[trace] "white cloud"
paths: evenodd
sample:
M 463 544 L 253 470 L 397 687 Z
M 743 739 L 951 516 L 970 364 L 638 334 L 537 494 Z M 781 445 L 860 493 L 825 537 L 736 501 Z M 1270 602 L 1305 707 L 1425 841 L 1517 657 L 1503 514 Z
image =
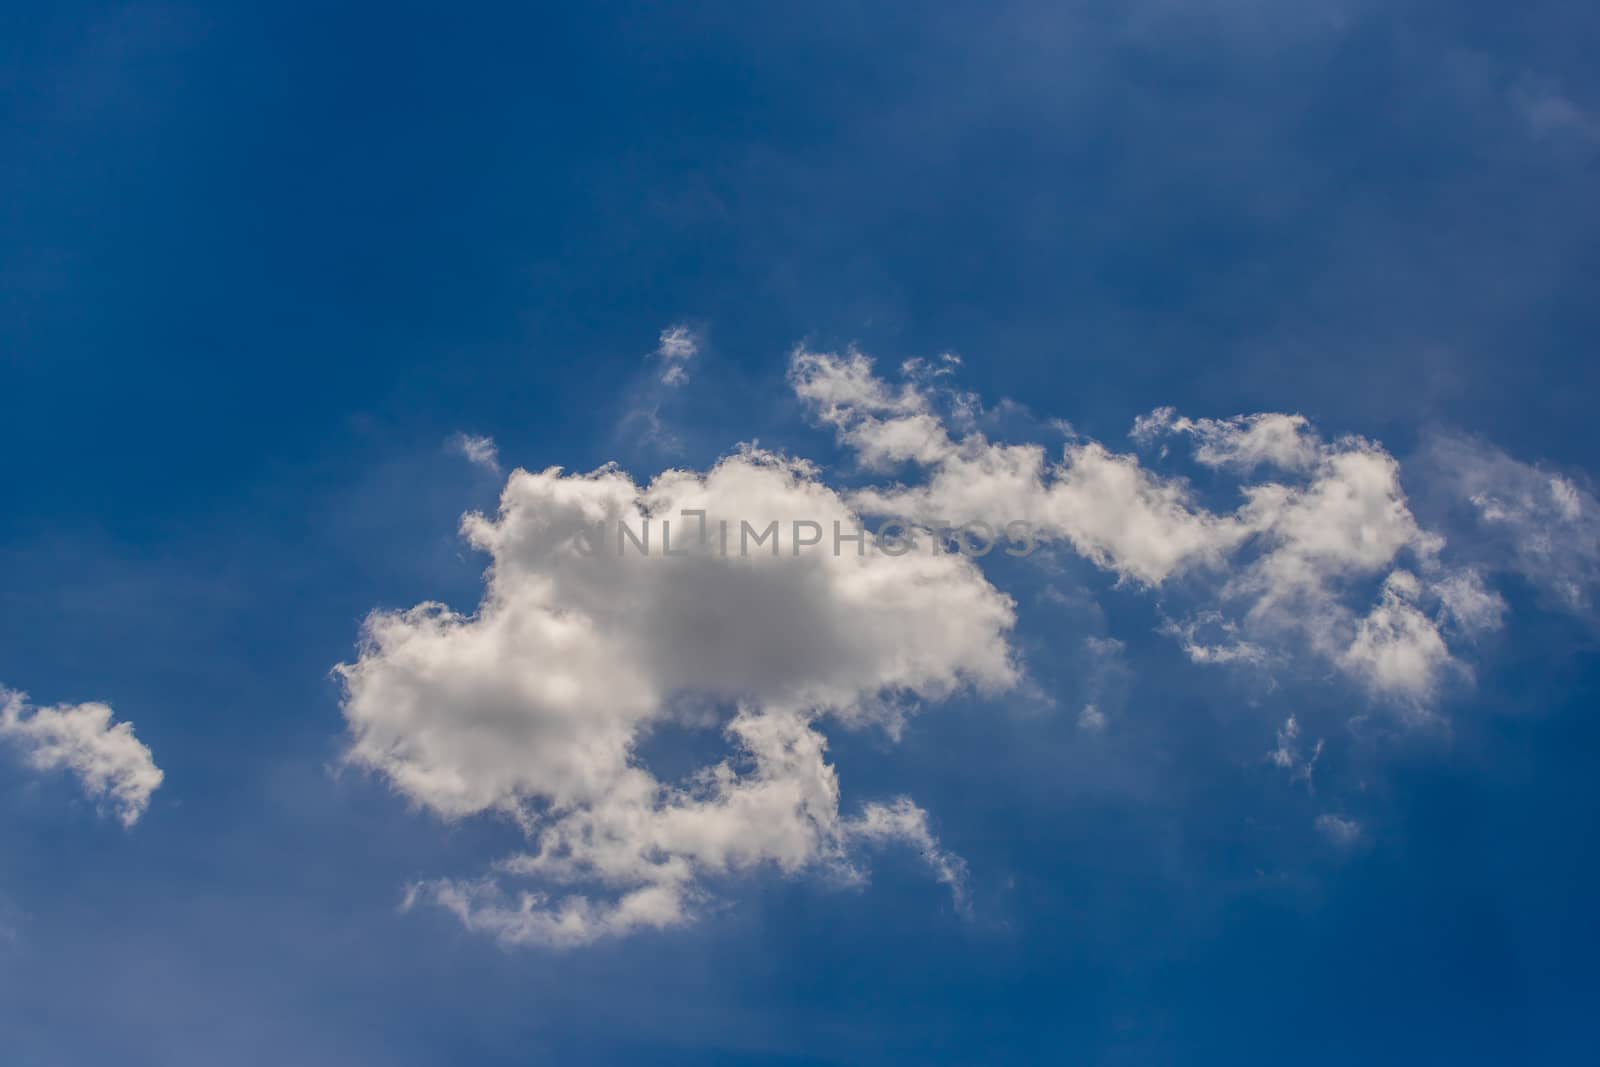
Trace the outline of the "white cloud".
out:
M 1109 725 L 1112 715 L 1120 709 L 1125 700 L 1128 681 L 1128 671 L 1124 655 L 1126 646 L 1123 642 L 1112 638 L 1091 635 L 1083 640 L 1088 661 L 1082 666 L 1084 704 L 1077 718 L 1078 727 L 1088 733 L 1103 733 Z
M 1080 555 L 1130 581 L 1152 587 L 1181 571 L 1215 565 L 1251 532 L 1235 519 L 1208 515 L 1194 506 L 1186 485 L 1145 471 L 1133 456 L 1113 454 L 1095 441 L 1070 444 L 1061 463 L 1051 465 L 1042 446 L 994 444 L 975 433 L 960 441 L 934 446 L 931 436 L 921 436 L 922 448 L 913 458 L 933 468 L 926 484 L 862 490 L 852 499 L 868 513 L 906 516 L 930 523 L 978 518 L 991 523 L 1026 522 L 1045 539 L 1065 539 Z M 848 443 L 873 448 L 904 426 L 898 418 L 877 427 L 849 426 L 841 436 Z
M 1202 610 L 1181 621 L 1166 620 L 1162 628 L 1163 632 L 1178 639 L 1181 647 L 1190 660 L 1196 663 L 1265 665 L 1270 658 L 1265 648 L 1240 638 L 1238 622 L 1224 617 L 1220 611 Z
M 497 517 L 467 516 L 463 532 L 492 559 L 484 600 L 470 617 L 434 603 L 369 617 L 358 661 L 342 666 L 352 762 L 380 771 L 404 796 L 449 818 L 499 810 L 522 822 L 534 846 L 483 880 L 427 883 L 414 889 L 509 943 L 565 944 L 690 921 L 711 877 L 759 868 L 848 870 L 852 847 L 896 835 L 931 850 L 904 801 L 851 818 L 841 814 L 837 778 L 825 758 L 824 718 L 896 730 L 918 700 L 940 699 L 965 686 L 1002 691 L 1019 680 L 1007 637 L 1014 607 L 961 555 L 842 553 L 718 553 L 718 519 L 740 523 L 816 521 L 824 531 L 853 532 L 857 518 L 808 464 L 748 448 L 706 472 L 668 471 L 643 488 L 610 467 L 587 475 L 517 471 L 507 481 Z M 637 745 L 650 731 L 672 727 L 675 707 L 685 700 L 738 709 L 724 731 L 738 753 L 677 784 L 659 781 L 637 759 Z M 637 535 L 650 520 L 655 551 L 647 558 L 597 547 L 583 536 L 602 520 L 613 537 L 620 519 Z M 530 881 L 534 887 L 512 896 L 501 885 L 506 879 Z M 700 544 L 698 521 L 681 511 L 705 511 L 709 537 Z M 661 555 L 664 535 L 682 556 Z
M 1318 816 L 1315 822 L 1316 829 L 1333 844 L 1342 848 L 1349 848 L 1359 843 L 1363 836 L 1363 829 L 1358 820 L 1332 813 L 1326 813 Z
M 451 441 L 453 449 L 472 463 L 497 474 L 501 471 L 496 443 L 492 438 L 487 436 L 459 433 Z
M 1452 664 L 1434 621 L 1417 606 L 1439 601 L 1434 585 L 1454 573 L 1437 562 L 1443 541 L 1418 526 L 1399 482 L 1399 465 L 1381 446 L 1356 436 L 1325 442 L 1301 415 L 1262 414 L 1195 421 L 1161 408 L 1135 423 L 1134 439 L 1146 444 L 1173 433 L 1194 439 L 1198 463 L 1242 475 L 1267 467 L 1282 479 L 1240 484 L 1241 503 L 1233 512 L 1215 513 L 1197 502 L 1186 480 L 1149 471 L 1135 455 L 1115 453 L 1098 442 L 1076 437 L 1053 462 L 1041 445 L 995 443 L 976 430 L 953 436 L 938 412 L 940 396 L 915 378 L 896 388 L 876 377 L 870 359 L 855 350 L 842 356 L 798 350 L 790 376 L 800 397 L 870 469 L 911 462 L 928 472 L 920 484 L 867 487 L 852 495 L 854 505 L 871 514 L 906 516 L 931 525 L 980 519 L 992 525 L 1025 521 L 1041 539 L 1064 541 L 1083 557 L 1137 586 L 1156 587 L 1178 578 L 1210 584 L 1213 603 L 1171 626 L 1195 661 L 1265 664 L 1269 647 L 1299 644 L 1374 691 L 1412 705 L 1428 701 Z M 1397 573 L 1404 556 L 1429 579 L 1409 600 L 1391 590 L 1364 611 L 1354 597 L 1371 579 Z M 1223 639 L 1213 642 L 1195 636 L 1201 628 L 1215 629 Z
M 927 398 L 910 380 L 896 391 L 874 375 L 870 358 L 852 348 L 843 358 L 798 348 L 792 355 L 789 380 L 795 392 L 823 422 L 835 428 L 845 442 L 854 449 L 863 465 L 871 469 L 885 469 L 904 462 L 934 463 L 946 458 L 954 447 L 941 422 L 931 411 Z M 906 368 L 914 374 L 923 365 L 909 361 Z M 952 363 L 940 369 L 948 372 Z
M 677 324 L 662 330 L 658 339 L 658 346 L 654 354 L 663 364 L 659 380 L 667 386 L 679 386 L 687 383 L 689 379 L 687 364 L 699 354 L 700 340 L 697 334 L 686 325 Z
M 1467 504 L 1488 544 L 1490 566 L 1514 571 L 1573 612 L 1588 612 L 1594 607 L 1594 591 L 1600 583 L 1600 503 L 1592 493 L 1561 473 L 1518 461 L 1491 445 L 1467 438 L 1442 436 L 1431 441 L 1427 456 L 1436 473 L 1459 500 Z M 1476 611 L 1480 620 L 1491 609 L 1478 602 L 1463 610 Z M 1461 590 L 1451 590 L 1457 604 L 1473 603 L 1470 597 L 1463 603 Z
M 131 722 L 113 722 L 112 708 L 100 702 L 36 707 L 29 704 L 25 694 L 0 688 L 0 737 L 21 748 L 30 767 L 42 771 L 67 770 L 76 776 L 89 797 L 110 804 L 125 827 L 131 827 L 145 813 L 151 794 L 162 784 L 164 774 L 154 763 L 150 749 L 135 737 Z
M 746 445 L 707 471 L 667 470 L 643 485 L 621 470 L 512 472 L 495 516 L 467 515 L 463 534 L 491 560 L 481 601 L 470 615 L 433 602 L 369 616 L 356 662 L 340 665 L 351 762 L 380 774 L 410 801 L 447 819 L 499 813 L 524 829 L 528 847 L 471 876 L 417 882 L 407 899 L 435 903 L 507 944 L 570 945 L 691 922 L 726 880 L 760 869 L 859 880 L 861 850 L 893 841 L 911 845 L 964 908 L 963 864 L 934 839 L 925 811 L 903 796 L 846 804 L 826 747 L 831 726 L 876 726 L 894 736 L 919 706 L 967 688 L 1000 693 L 1023 680 L 1009 642 L 1015 606 L 961 553 L 932 551 L 929 532 L 946 524 L 1026 522 L 1040 541 L 1069 548 L 1128 587 L 1158 597 L 1163 627 L 1195 662 L 1341 676 L 1382 703 L 1414 715 L 1431 714 L 1443 684 L 1472 677 L 1454 648 L 1500 625 L 1506 605 L 1485 583 L 1483 566 L 1458 564 L 1412 513 L 1394 456 L 1364 437 L 1323 438 L 1302 415 L 1266 413 L 1197 420 L 1160 408 L 1133 427 L 1141 446 L 1181 439 L 1211 480 L 1233 479 L 1233 507 L 1204 504 L 1187 479 L 1072 432 L 1061 447 L 992 441 L 976 427 L 993 422 L 977 401 L 944 385 L 958 361 L 907 362 L 898 385 L 883 380 L 862 352 L 829 353 L 795 350 L 788 380 L 801 401 L 869 470 L 903 475 L 837 491 L 808 463 Z M 1568 479 L 1470 449 L 1451 467 L 1484 524 L 1517 534 L 1513 564 L 1560 589 L 1588 589 L 1595 574 L 1596 501 Z M 1079 728 L 1096 733 L 1115 721 L 1128 675 L 1119 641 L 1090 638 L 1076 705 Z M 676 781 L 659 779 L 643 759 L 644 740 L 661 731 L 701 729 L 716 722 L 729 751 Z M 861 517 L 912 519 L 924 547 L 896 557 L 831 536 L 856 531 Z M 1306 744 L 1290 716 L 1268 758 L 1308 786 L 1323 743 Z M 824 543 L 817 551 L 740 546 L 749 534 L 802 522 Z M 694 338 L 676 327 L 663 333 L 660 356 L 675 367 L 694 356 Z M 1361 838 L 1359 823 L 1332 813 L 1317 819 L 1319 831 L 1344 846 Z
M 1512 90 L 1511 101 L 1531 133 L 1539 139 L 1571 137 L 1590 144 L 1600 142 L 1600 119 L 1578 105 L 1550 81 L 1530 77 L 1524 79 Z
M 1166 434 L 1188 434 L 1196 440 L 1195 457 L 1198 462 L 1213 467 L 1227 467 L 1247 471 L 1266 465 L 1292 471 L 1311 469 L 1322 457 L 1321 444 L 1304 416 L 1267 413 L 1221 419 L 1193 419 L 1177 416 L 1173 408 L 1163 407 L 1137 419 L 1131 437 L 1142 444 L 1147 444 Z
M 1422 588 L 1414 575 L 1398 569 L 1386 578 L 1379 603 L 1358 622 L 1355 638 L 1341 655 L 1340 664 L 1375 690 L 1401 695 L 1420 703 L 1429 698 L 1440 675 L 1447 667 L 1456 666 L 1433 620 L 1422 613 L 1415 604 Z
M 1468 637 L 1472 637 L 1499 629 L 1503 624 L 1503 618 L 1508 609 L 1505 600 L 1498 594 L 1487 588 L 1481 574 L 1470 568 L 1454 572 L 1435 583 L 1434 589 L 1439 598 L 1443 616 L 1452 623 L 1456 631 Z
M 1289 771 L 1291 781 L 1304 781 L 1311 789 L 1315 765 L 1323 752 L 1324 744 L 1320 738 L 1316 741 L 1308 755 L 1303 756 L 1300 745 L 1301 732 L 1296 716 L 1290 715 L 1278 730 L 1276 748 L 1268 754 L 1268 759 L 1276 766 Z
M 1436 559 L 1443 541 L 1418 527 L 1399 483 L 1399 465 L 1381 447 L 1356 437 L 1323 446 L 1323 455 L 1303 485 L 1268 483 L 1243 487 L 1247 502 L 1242 511 L 1260 532 L 1260 556 L 1243 561 L 1223 589 L 1223 600 L 1247 604 L 1241 626 L 1256 640 L 1272 642 L 1297 633 L 1309 649 L 1373 691 L 1413 705 L 1429 701 L 1451 661 L 1432 621 L 1413 606 L 1424 593 L 1419 583 L 1399 567 L 1403 556 L 1430 573 L 1443 573 Z M 1364 583 L 1384 575 L 1385 586 L 1377 603 L 1362 612 L 1359 592 Z
M 924 861 L 939 882 L 949 888 L 957 910 L 965 913 L 969 911 L 965 890 L 967 868 L 964 860 L 942 848 L 927 826 L 927 813 L 903 796 L 890 803 L 871 803 L 866 806 L 861 816 L 847 824 L 846 831 L 850 838 L 864 841 L 886 843 L 903 842 L 919 850 Z

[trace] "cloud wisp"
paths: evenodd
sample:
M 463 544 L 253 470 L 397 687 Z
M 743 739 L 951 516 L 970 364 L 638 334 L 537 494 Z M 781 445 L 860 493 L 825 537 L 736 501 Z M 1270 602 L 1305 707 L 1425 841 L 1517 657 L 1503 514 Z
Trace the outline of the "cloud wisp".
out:
M 451 448 L 471 463 L 497 475 L 501 473 L 501 469 L 497 445 L 493 438 L 483 435 L 476 435 L 465 433 L 458 433 L 450 440 Z
M 675 324 L 661 331 L 654 355 L 661 365 L 659 379 L 662 384 L 675 387 L 686 384 L 689 380 L 689 364 L 698 355 L 700 348 L 700 338 L 696 332 L 685 324 Z

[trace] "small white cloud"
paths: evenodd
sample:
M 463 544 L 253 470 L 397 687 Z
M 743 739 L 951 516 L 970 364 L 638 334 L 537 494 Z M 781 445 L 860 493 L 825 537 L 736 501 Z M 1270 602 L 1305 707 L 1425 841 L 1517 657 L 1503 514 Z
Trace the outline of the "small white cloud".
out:
M 1098 659 L 1104 661 L 1114 661 L 1119 659 L 1125 651 L 1126 647 L 1125 642 L 1112 638 L 1091 635 L 1085 639 L 1085 644 L 1089 651 Z
M 1196 613 L 1192 618 L 1181 622 L 1167 620 L 1160 631 L 1178 639 L 1181 648 L 1192 662 L 1200 664 L 1238 664 L 1256 666 L 1264 665 L 1269 659 L 1266 648 L 1240 638 L 1238 623 L 1223 616 L 1219 611 L 1209 610 Z
M 1297 757 L 1294 746 L 1299 734 L 1299 729 L 1295 717 L 1290 715 L 1278 732 L 1277 747 L 1268 757 L 1277 767 L 1288 768 L 1294 766 Z
M 111 804 L 125 828 L 134 825 L 144 813 L 152 793 L 162 784 L 164 774 L 154 763 L 150 749 L 135 737 L 131 722 L 114 723 L 112 709 L 103 703 L 34 707 L 28 704 L 25 694 L 0 688 L 0 736 L 18 746 L 25 754 L 28 765 L 39 771 L 67 770 L 76 775 L 89 797 Z
M 1269 760 L 1276 766 L 1290 771 L 1291 781 L 1305 781 L 1308 788 L 1312 788 L 1312 778 L 1315 765 L 1323 750 L 1324 744 L 1320 737 L 1315 743 L 1308 757 L 1302 758 L 1299 741 L 1301 731 L 1296 717 L 1291 714 L 1277 732 L 1277 747 L 1267 755 Z
M 1325 813 L 1316 817 L 1315 826 L 1322 835 L 1335 845 L 1342 848 L 1349 848 L 1360 842 L 1364 833 L 1361 824 L 1352 818 L 1332 813 Z
M 654 354 L 663 364 L 660 381 L 667 386 L 681 386 L 689 380 L 687 364 L 699 354 L 700 340 L 697 334 L 686 325 L 678 324 L 662 330 L 659 336 L 657 349 Z
M 1172 407 L 1163 407 L 1136 419 L 1130 436 L 1141 445 L 1148 445 L 1164 435 L 1187 434 L 1196 440 L 1195 459 L 1207 466 L 1247 471 L 1265 465 L 1292 471 L 1311 469 L 1322 457 L 1322 445 L 1306 418 L 1297 414 L 1262 413 L 1221 419 L 1179 417 Z
M 1486 565 L 1512 570 L 1572 611 L 1585 614 L 1593 609 L 1596 589 L 1600 587 L 1600 499 L 1562 474 L 1517 460 L 1491 445 L 1467 438 L 1444 436 L 1432 440 L 1428 455 L 1436 473 L 1473 512 L 1491 555 Z M 1445 606 L 1486 622 L 1495 609 L 1472 595 L 1471 589 L 1452 589 Z
M 875 375 L 871 358 L 851 348 L 844 356 L 809 351 L 801 347 L 792 352 L 789 379 L 794 392 L 826 424 L 835 427 L 842 441 L 854 449 L 862 466 L 879 471 L 902 463 L 935 464 L 946 460 L 955 446 L 938 416 L 934 414 L 927 396 L 916 383 L 925 378 L 922 361 L 909 361 L 906 365 L 913 378 L 896 391 Z
M 1440 602 L 1442 614 L 1462 634 L 1471 637 L 1500 629 L 1508 606 L 1502 597 L 1486 587 L 1481 575 L 1475 570 L 1468 569 L 1446 575 L 1432 587 Z
M 1077 721 L 1078 727 L 1086 732 L 1095 733 L 1103 732 L 1107 724 L 1107 719 L 1105 715 L 1095 703 L 1089 703 L 1083 707 L 1078 716 Z
M 849 822 L 845 828 L 846 837 L 867 842 L 908 844 L 917 849 L 937 881 L 949 889 L 957 911 L 970 915 L 966 894 L 967 865 L 962 858 L 942 848 L 927 825 L 927 813 L 908 798 L 902 797 L 888 804 L 869 803 L 861 816 Z
M 490 436 L 459 433 L 452 440 L 452 447 L 470 462 L 496 474 L 501 471 L 496 443 Z
M 1077 724 L 1080 729 L 1090 733 L 1104 732 L 1113 716 L 1124 706 L 1130 679 L 1125 657 L 1126 644 L 1116 639 L 1091 635 L 1084 640 L 1088 660 L 1083 669 L 1084 685 L 1082 693 L 1084 704 L 1077 718 Z
M 1526 78 L 1511 93 L 1512 102 L 1531 133 L 1541 139 L 1564 137 L 1576 138 L 1587 143 L 1600 142 L 1600 119 L 1575 103 L 1554 84 L 1546 80 Z

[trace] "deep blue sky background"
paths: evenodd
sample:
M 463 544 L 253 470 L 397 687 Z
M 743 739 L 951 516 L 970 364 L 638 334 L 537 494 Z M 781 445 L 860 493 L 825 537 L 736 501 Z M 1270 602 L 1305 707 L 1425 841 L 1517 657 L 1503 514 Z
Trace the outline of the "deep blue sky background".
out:
M 886 362 L 959 351 L 963 386 L 1116 443 L 1135 416 L 1163 403 L 1195 415 L 1299 410 L 1330 431 L 1372 434 L 1404 458 L 1432 427 L 1467 431 L 1578 476 L 1598 467 L 1600 276 L 1600 8 L 1583 3 L 1135 1 L 1070 4 L 275 5 L 9 4 L 0 15 L 0 680 L 46 702 L 106 699 L 135 724 L 169 777 L 143 822 L 126 834 L 60 782 L 0 764 L 0 966 L 0 1059 L 17 1064 L 855 1063 L 1582 1063 L 1594 1058 L 1599 729 L 1594 621 L 1548 614 L 1533 593 L 1511 586 L 1513 624 L 1480 653 L 1477 688 L 1450 703 L 1451 730 L 1341 740 L 1322 786 L 1371 828 L 1368 847 L 1340 855 L 1309 831 L 1314 802 L 1261 764 L 1289 710 L 1338 738 L 1353 696 L 1307 683 L 1264 694 L 1183 661 L 1145 597 L 1067 563 L 1054 599 L 1023 590 L 1021 645 L 1059 709 L 958 702 L 926 711 L 899 746 L 862 734 L 835 739 L 847 800 L 910 791 L 972 868 L 978 919 L 967 923 L 907 857 L 885 856 L 860 892 L 765 876 L 728 888 L 726 908 L 694 928 L 566 953 L 506 953 L 435 912 L 396 913 L 406 879 L 473 869 L 513 837 L 490 823 L 445 827 L 336 763 L 343 729 L 329 667 L 350 657 L 365 612 L 434 598 L 470 608 L 483 566 L 454 537 L 461 511 L 492 505 L 498 483 L 444 448 L 455 431 L 492 434 L 507 464 L 588 468 L 616 458 L 640 477 L 753 439 L 838 462 L 781 385 L 790 346 L 857 343 Z M 704 329 L 694 384 L 662 408 L 683 446 L 671 455 L 629 423 L 659 329 L 685 319 Z M 1093 745 L 1073 727 L 1084 635 L 1125 639 L 1139 670 L 1109 685 L 1127 728 Z M 1554 92 L 1578 109 L 1572 123 L 1541 129 L 1525 102 Z

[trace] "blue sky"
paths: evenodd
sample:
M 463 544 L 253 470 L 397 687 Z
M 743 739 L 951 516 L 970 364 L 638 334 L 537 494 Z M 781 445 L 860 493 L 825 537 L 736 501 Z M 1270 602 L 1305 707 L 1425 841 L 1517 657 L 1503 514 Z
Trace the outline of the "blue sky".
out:
M 1600 539 L 1597 319 L 1600 10 L 1580 3 L 1133 1 L 1118 3 L 503 6 L 18 4 L 0 14 L 0 680 L 0 1031 L 8 1064 L 88 1064 L 1581 1063 L 1594 1056 L 1595 853 Z M 685 505 L 692 497 L 754 519 L 895 512 L 955 519 L 1028 517 L 1045 546 L 1027 559 L 916 558 L 867 569 L 788 555 L 767 570 L 599 560 L 586 570 L 540 547 L 582 508 Z

